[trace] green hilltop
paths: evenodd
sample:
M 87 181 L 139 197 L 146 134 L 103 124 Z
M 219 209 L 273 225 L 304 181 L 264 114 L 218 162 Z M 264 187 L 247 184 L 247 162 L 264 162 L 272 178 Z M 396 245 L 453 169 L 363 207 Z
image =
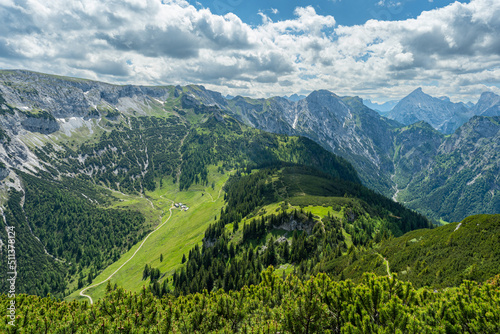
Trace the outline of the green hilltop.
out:
M 422 229 L 409 232 L 402 236 L 385 240 L 370 249 L 359 249 L 353 252 L 351 256 L 342 258 L 329 264 L 329 271 L 338 277 L 343 277 L 359 279 L 364 272 L 374 272 L 380 275 L 385 275 L 388 269 L 391 273 L 398 275 L 399 279 L 411 281 L 415 286 L 430 286 L 438 288 L 457 286 L 465 280 L 483 282 L 499 273 L 500 269 L 500 215 L 479 215 L 469 217 L 458 223 L 452 223 L 433 229 Z

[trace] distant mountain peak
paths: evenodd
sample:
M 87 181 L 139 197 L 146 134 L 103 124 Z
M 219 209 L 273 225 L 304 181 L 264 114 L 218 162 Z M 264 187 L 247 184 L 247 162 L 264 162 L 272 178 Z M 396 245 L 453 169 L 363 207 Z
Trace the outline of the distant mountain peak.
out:
M 322 89 L 318 90 L 316 90 L 310 93 L 307 97 L 307 98 L 316 97 L 329 97 L 333 96 L 334 97 L 339 98 L 336 94 L 328 90 Z
M 392 100 L 382 103 L 373 102 L 371 99 L 362 99 L 363 104 L 369 108 L 374 110 L 382 114 L 384 114 L 388 112 L 394 108 L 397 104 L 400 101 L 396 100 Z
M 500 96 L 490 91 L 486 91 L 481 94 L 480 98 L 475 106 L 471 109 L 474 115 L 491 116 L 500 116 Z
M 430 99 L 433 99 L 440 100 L 440 98 L 436 98 L 424 92 L 422 88 L 420 87 L 419 87 L 413 91 L 407 96 L 403 99 L 400 101 L 402 101 L 407 98 Z
M 498 96 L 498 95 L 490 91 L 486 91 L 482 93 L 480 98 L 487 97 L 494 97 Z
M 470 113 L 463 103 L 452 103 L 448 97 L 441 97 L 437 98 L 423 92 L 420 86 L 399 102 L 387 116 L 392 119 L 407 125 L 420 121 L 425 121 L 438 131 L 447 134 L 453 133 L 456 129 L 467 121 L 470 117 Z
M 299 101 L 307 97 L 304 95 L 299 95 L 295 93 L 289 96 L 284 96 L 282 97 L 290 101 L 295 102 Z

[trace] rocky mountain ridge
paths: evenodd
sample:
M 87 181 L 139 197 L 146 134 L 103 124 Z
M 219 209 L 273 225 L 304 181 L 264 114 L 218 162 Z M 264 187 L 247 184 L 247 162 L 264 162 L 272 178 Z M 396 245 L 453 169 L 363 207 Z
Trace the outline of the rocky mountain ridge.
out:
M 499 170 L 500 162 L 497 145 L 494 141 L 500 130 L 497 119 L 479 116 L 474 117 L 459 127 L 451 137 L 447 137 L 428 123 L 421 121 L 407 126 L 384 117 L 365 106 L 359 97 L 340 97 L 328 91 L 317 91 L 295 104 L 280 98 L 262 99 L 237 98 L 235 104 L 229 103 L 229 111 L 242 121 L 261 129 L 271 132 L 306 136 L 314 140 L 327 149 L 345 158 L 355 166 L 363 182 L 370 187 L 432 217 L 458 221 L 469 215 L 485 212 L 492 213 L 500 212 L 500 180 L 490 172 Z M 482 132 L 489 135 L 479 141 L 476 135 Z M 472 158 L 456 160 L 458 156 Z M 489 159 L 478 156 L 479 151 Z M 456 162 L 450 166 L 448 159 Z M 423 95 L 419 90 L 415 95 Z M 458 109 L 466 108 L 459 104 Z
M 269 132 L 309 137 L 328 150 L 345 158 L 355 166 L 363 183 L 376 190 L 434 218 L 457 220 L 474 213 L 500 213 L 500 180 L 494 176 L 500 164 L 498 145 L 499 121 L 494 117 L 473 117 L 448 138 L 423 121 L 409 126 L 384 117 L 364 105 L 359 97 L 342 97 L 325 90 L 316 91 L 300 101 L 291 101 L 281 97 L 254 99 L 238 96 L 227 101 L 220 93 L 207 90 L 201 86 L 172 86 L 152 87 L 127 85 L 119 86 L 86 80 L 59 77 L 24 71 L 0 71 L 0 80 L 0 159 L 7 169 L 12 167 L 24 170 L 38 170 L 48 168 L 33 155 L 34 149 L 60 136 L 84 137 L 96 131 L 103 131 L 100 124 L 142 115 L 165 115 L 165 110 L 172 113 L 182 113 L 181 109 L 192 109 L 197 116 L 206 107 L 231 115 L 249 125 Z M 474 108 L 488 113 L 497 103 L 494 94 L 485 94 Z M 428 206 L 427 202 L 448 204 Z M 460 211 L 452 203 L 462 203 Z M 421 96 L 424 92 L 418 91 L 414 95 Z M 453 164 L 447 163 L 452 158 Z
M 473 115 L 488 116 L 500 116 L 500 96 L 495 94 L 491 92 L 483 92 L 478 102 L 472 109 Z
M 425 121 L 439 131 L 446 134 L 450 134 L 467 121 L 473 115 L 463 103 L 453 103 L 446 97 L 436 98 L 424 93 L 420 87 L 399 102 L 387 115 L 388 118 L 395 120 L 405 125 L 409 125 L 421 121 Z

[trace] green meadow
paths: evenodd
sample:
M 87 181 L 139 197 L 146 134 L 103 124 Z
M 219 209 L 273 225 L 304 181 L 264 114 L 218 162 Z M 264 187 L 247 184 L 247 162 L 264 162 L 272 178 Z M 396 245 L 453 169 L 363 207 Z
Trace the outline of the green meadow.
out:
M 201 245 L 205 230 L 214 220 L 215 216 L 219 215 L 224 203 L 223 199 L 224 195 L 222 188 L 230 174 L 219 174 L 213 166 L 209 168 L 210 185 L 206 187 L 199 185 L 194 185 L 187 190 L 179 191 L 177 186 L 171 177 L 163 179 L 161 188 L 159 187 L 153 192 L 146 192 L 146 198 L 118 193 L 112 193 L 117 199 L 112 207 L 124 207 L 140 210 L 147 218 L 147 223 L 152 224 L 151 229 L 156 229 L 149 236 L 138 252 L 137 250 L 144 240 L 136 244 L 117 261 L 108 267 L 93 280 L 91 286 L 105 281 L 111 274 L 115 273 L 110 280 L 112 286 L 116 284 L 126 290 L 136 292 L 149 285 L 149 279 L 143 280 L 143 272 L 145 265 L 160 269 L 162 275 L 168 276 L 180 267 L 183 254 L 187 254 L 196 244 Z M 91 297 L 95 300 L 104 297 L 107 281 L 84 292 Z M 79 295 L 81 288 L 68 296 L 65 300 L 89 300 Z M 190 208 L 186 211 L 175 207 L 173 203 L 182 203 Z M 210 186 L 214 182 L 214 187 Z

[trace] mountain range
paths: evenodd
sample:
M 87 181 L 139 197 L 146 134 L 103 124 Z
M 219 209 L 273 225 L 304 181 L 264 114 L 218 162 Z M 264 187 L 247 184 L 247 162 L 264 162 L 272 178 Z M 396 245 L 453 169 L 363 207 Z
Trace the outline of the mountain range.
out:
M 405 125 L 410 125 L 420 121 L 425 121 L 435 129 L 445 134 L 451 134 L 462 125 L 474 116 L 500 116 L 500 96 L 490 92 L 484 92 L 476 104 L 469 103 L 453 103 L 447 96 L 437 97 L 433 97 L 423 92 L 422 88 L 418 88 L 398 102 L 384 115 Z
M 499 182 L 498 173 L 500 166 L 498 156 L 499 116 L 476 116 L 468 120 L 450 136 L 445 135 L 426 122 L 415 119 L 416 123 L 408 125 L 384 117 L 363 105 L 362 100 L 356 97 L 340 97 L 328 91 L 315 91 L 302 101 L 292 102 L 280 98 L 256 99 L 237 97 L 221 106 L 245 123 L 266 131 L 291 135 L 301 135 L 312 139 L 330 151 L 345 158 L 354 165 L 364 184 L 431 217 L 448 221 L 458 221 L 472 214 L 499 212 Z M 419 89 L 397 104 L 403 106 L 408 102 L 417 103 L 419 97 L 427 98 L 429 104 L 437 101 L 440 107 L 445 101 L 428 97 Z M 483 94 L 476 110 L 482 110 L 486 104 L 491 111 L 496 101 L 484 102 L 492 99 L 493 94 Z
M 455 104 L 444 99 L 430 97 L 418 89 L 402 100 L 390 113 L 395 119 L 386 118 L 365 106 L 359 97 L 342 97 L 325 90 L 315 91 L 305 98 L 295 101 L 279 97 L 256 99 L 238 96 L 228 100 L 219 93 L 207 90 L 201 86 L 173 86 L 157 87 L 135 86 L 117 86 L 87 80 L 64 78 L 24 71 L 4 71 L 0 73 L 2 116 L 0 120 L 2 141 L 6 144 L 0 148 L 0 158 L 7 168 L 12 167 L 27 171 L 43 169 L 44 165 L 32 151 L 47 140 L 42 135 L 52 134 L 59 138 L 92 133 L 99 130 L 99 124 L 94 121 L 103 117 L 111 121 L 121 114 L 133 116 L 161 114 L 164 106 L 174 107 L 174 100 L 183 108 L 200 108 L 208 105 L 234 117 L 247 125 L 272 133 L 304 136 L 313 140 L 326 149 L 348 160 L 356 169 L 362 182 L 369 187 L 437 220 L 458 221 L 469 215 L 483 213 L 495 213 L 500 211 L 500 192 L 498 144 L 499 130 L 499 96 L 492 93 L 483 93 L 477 104 L 468 110 L 463 104 Z M 436 130 L 436 126 L 450 130 L 462 123 L 450 137 Z M 435 111 L 435 116 L 431 117 L 415 109 L 417 105 Z M 409 110 L 405 117 L 398 114 L 397 110 Z M 146 161 L 140 173 L 145 173 Z M 473 114 L 480 115 L 466 119 Z M 8 172 L 3 168 L 4 176 Z
M 322 89 L 296 101 L 280 97 L 257 99 L 239 96 L 228 99 L 201 86 L 120 86 L 87 80 L 54 76 L 26 71 L 0 71 L 0 200 L 4 222 L 15 234 L 17 272 L 16 289 L 20 299 L 50 315 L 55 309 L 45 310 L 36 298 L 22 293 L 66 300 L 59 307 L 83 305 L 66 301 L 89 301 L 89 310 L 104 310 L 103 327 L 115 332 L 124 327 L 115 318 L 110 300 L 113 293 L 143 303 L 169 300 L 173 308 L 181 311 L 185 300 L 213 300 L 229 310 L 248 308 L 274 289 L 327 280 L 362 291 L 369 287 L 392 294 L 395 285 L 403 299 L 417 291 L 410 286 L 439 288 L 455 286 L 438 299 L 460 298 L 466 278 L 485 283 L 485 290 L 497 283 L 499 216 L 484 214 L 500 212 L 499 179 L 499 154 L 500 116 L 473 116 L 450 135 L 445 135 L 423 120 L 409 125 L 384 117 L 363 104 L 359 97 L 343 97 Z M 189 325 L 176 318 L 174 327 L 189 332 L 200 330 L 199 314 L 206 308 L 195 306 L 187 314 Z M 39 321 L 19 302 L 19 326 L 35 331 Z M 476 110 L 495 110 L 496 96 L 484 93 Z M 5 253 L 12 235 L 0 229 L 0 249 Z M 272 302 L 277 312 L 301 310 L 276 300 Z M 262 312 L 255 310 L 237 318 L 253 324 Z M 120 310 L 124 322 L 131 320 L 132 306 L 128 301 Z M 0 291 L 8 291 L 8 272 L 1 270 Z M 419 330 L 435 326 L 436 321 L 423 316 Z M 79 324 L 65 324 L 75 330 L 91 326 L 76 315 Z M 231 299 L 239 293 L 243 294 L 238 308 Z M 399 314 L 410 318 L 420 311 L 411 310 Z M 0 267 L 7 268 L 7 257 L 0 257 Z M 64 326 L 55 320 L 45 329 Z M 234 328 L 234 322 L 227 320 L 221 327 Z M 346 326 L 359 315 L 344 318 Z M 437 227 L 443 221 L 462 221 Z M 438 298 L 420 288 L 419 293 Z M 290 297 L 300 293 L 294 287 Z M 386 276 L 379 278 L 364 272 Z M 451 307 L 448 316 L 455 314 Z

